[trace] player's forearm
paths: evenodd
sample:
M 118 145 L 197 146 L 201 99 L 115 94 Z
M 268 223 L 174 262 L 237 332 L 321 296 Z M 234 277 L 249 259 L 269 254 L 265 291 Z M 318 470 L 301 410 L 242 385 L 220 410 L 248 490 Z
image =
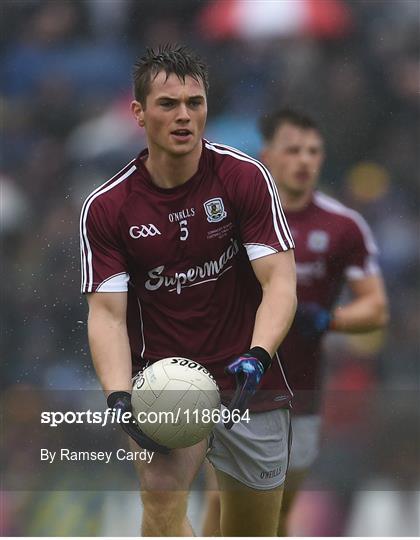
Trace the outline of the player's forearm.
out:
M 88 330 L 89 342 L 93 363 L 97 374 L 106 395 L 113 391 L 131 391 L 131 354 L 125 321 L 116 320 L 104 313 L 94 313 L 90 312 L 88 322 Z
M 286 335 L 292 323 L 296 309 L 297 302 L 294 288 L 288 283 L 280 282 L 274 282 L 263 288 L 263 298 L 256 314 L 256 318 L 251 346 L 261 346 L 273 356 Z
M 362 333 L 378 329 L 383 327 L 388 323 L 389 317 L 388 306 L 386 300 L 367 296 L 355 300 L 346 305 L 338 306 L 333 312 L 331 324 L 331 329 L 336 331 L 352 333 Z

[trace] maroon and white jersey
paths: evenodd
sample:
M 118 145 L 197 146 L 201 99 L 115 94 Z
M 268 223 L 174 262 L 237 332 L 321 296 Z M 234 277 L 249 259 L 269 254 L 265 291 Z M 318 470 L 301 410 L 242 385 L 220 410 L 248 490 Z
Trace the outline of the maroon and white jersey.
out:
M 302 211 L 286 212 L 287 220 L 296 243 L 295 256 L 297 272 L 297 292 L 298 302 L 314 302 L 330 310 L 336 302 L 345 281 L 357 280 L 378 273 L 379 269 L 376 259 L 378 250 L 369 227 L 359 213 L 346 207 L 334 199 L 316 191 L 311 201 Z M 281 351 L 288 380 L 295 393 L 294 408 L 298 414 L 309 414 L 317 411 L 319 404 L 321 357 L 321 339 L 315 340 L 303 339 L 293 325 L 281 347 Z
M 213 374 L 222 390 L 233 390 L 234 378 L 223 373 L 227 364 L 250 347 L 256 312 L 261 300 L 261 288 L 254 275 L 250 261 L 294 247 L 273 179 L 262 164 L 237 150 L 223 145 L 203 141 L 203 149 L 197 173 L 184 184 L 170 189 L 159 188 L 153 183 L 144 163 L 147 149 L 111 179 L 91 193 L 83 205 L 80 224 L 82 267 L 82 293 L 128 291 L 127 323 L 135 373 L 146 364 L 168 356 L 181 356 L 192 359 L 206 366 Z M 278 357 L 264 378 L 259 395 L 254 397 L 254 410 L 272 409 L 290 402 L 291 393 Z

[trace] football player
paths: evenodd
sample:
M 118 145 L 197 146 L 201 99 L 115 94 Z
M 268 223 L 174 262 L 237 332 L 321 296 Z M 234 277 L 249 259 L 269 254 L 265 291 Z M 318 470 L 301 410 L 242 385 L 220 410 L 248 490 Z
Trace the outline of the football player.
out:
M 261 163 L 235 149 L 202 139 L 207 115 L 208 78 L 206 65 L 185 47 L 167 46 L 147 51 L 134 67 L 134 99 L 130 108 L 139 127 L 145 130 L 148 146 L 123 169 L 89 195 L 82 208 L 80 224 L 82 267 L 82 292 L 87 294 L 89 306 L 88 330 L 92 359 L 110 407 L 131 413 L 131 376 L 147 365 L 165 357 L 177 355 L 195 360 L 209 368 L 222 391 L 222 401 L 230 409 L 250 410 L 249 421 L 220 423 L 215 427 L 213 437 L 189 448 L 172 450 L 159 445 L 145 435 L 134 421 L 120 424 L 135 445 L 155 452 L 151 463 L 136 462 L 144 508 L 142 528 L 143 536 L 193 536 L 186 515 L 188 494 L 192 482 L 207 455 L 216 470 L 221 496 L 221 533 L 226 536 L 276 536 L 288 456 L 290 390 L 277 351 L 290 326 L 296 307 L 294 245 L 272 177 Z
M 296 243 L 297 292 L 298 306 L 294 322 L 280 349 L 288 378 L 295 394 L 292 421 L 293 430 L 291 458 L 284 494 L 278 535 L 283 536 L 287 531 L 287 518 L 298 491 L 318 453 L 320 429 L 321 349 L 323 335 L 329 331 L 352 333 L 366 332 L 383 327 L 388 321 L 387 297 L 377 260 L 377 248 L 370 228 L 360 214 L 318 190 L 317 186 L 325 154 L 323 136 L 312 118 L 297 111 L 283 109 L 261 118 L 260 127 L 264 142 L 261 158 L 275 179 L 290 228 Z M 212 478 L 208 483 L 213 488 L 208 494 L 208 510 L 203 535 L 217 532 L 219 502 Z M 344 305 L 336 304 L 344 282 L 348 285 L 353 298 Z M 208 469 L 207 473 L 211 478 L 212 474 Z

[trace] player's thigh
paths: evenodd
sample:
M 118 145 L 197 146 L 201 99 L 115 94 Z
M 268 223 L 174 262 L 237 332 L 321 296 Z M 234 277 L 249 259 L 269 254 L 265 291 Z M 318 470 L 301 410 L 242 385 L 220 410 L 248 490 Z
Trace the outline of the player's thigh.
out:
M 292 505 L 303 483 L 309 472 L 309 469 L 302 469 L 300 470 L 289 470 L 287 475 L 286 480 L 284 487 L 283 501 L 282 508 L 282 513 L 287 513 Z
M 135 460 L 135 466 L 140 482 L 140 488 L 142 492 L 148 491 L 151 492 L 174 492 L 189 491 L 191 485 L 197 473 L 205 458 L 207 450 L 207 439 L 197 444 L 188 448 L 176 449 L 171 450 L 167 455 L 155 453 L 149 463 L 139 460 Z M 130 439 L 130 447 L 132 451 L 139 451 L 138 445 Z
M 219 487 L 217 478 L 216 471 L 211 463 L 207 460 L 205 460 L 204 465 L 205 487 L 205 499 L 207 506 L 207 512 L 213 514 L 211 515 L 219 521 L 220 506 Z
M 214 492 L 218 492 L 219 488 L 215 469 L 211 463 L 206 459 L 204 463 L 205 486 L 206 490 L 209 491 Z
M 290 515 L 300 489 L 304 482 L 309 470 L 303 469 L 301 470 L 289 470 L 286 479 L 284 490 L 277 535 L 280 537 L 284 537 L 288 536 L 288 531 Z
M 221 532 L 223 536 L 276 536 L 282 499 L 283 489 L 283 485 L 271 490 L 257 490 L 246 486 L 225 473 L 217 470 L 217 476 L 220 489 L 221 509 Z
M 216 471 L 211 463 L 207 460 L 205 460 L 204 465 L 205 489 L 205 499 L 207 507 L 207 515 L 211 514 L 212 518 L 218 522 L 219 522 L 220 506 L 219 487 L 217 478 Z
M 219 488 L 215 469 L 208 460 L 205 460 L 204 468 L 205 480 L 205 514 L 203 522 L 202 536 L 221 536 L 220 529 L 220 501 Z

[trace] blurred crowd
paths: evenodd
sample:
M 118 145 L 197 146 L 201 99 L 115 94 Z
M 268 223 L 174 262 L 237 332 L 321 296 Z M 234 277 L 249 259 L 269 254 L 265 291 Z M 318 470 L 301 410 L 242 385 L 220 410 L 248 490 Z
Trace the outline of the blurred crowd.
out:
M 193 0 L 77 0 L 2 0 L 0 28 L 1 161 L 0 165 L 2 261 L 2 331 L 4 354 L 1 388 L 7 396 L 19 385 L 43 388 L 87 389 L 97 387 L 88 352 L 86 333 L 86 304 L 80 293 L 78 218 L 84 196 L 115 173 L 145 146 L 145 137 L 129 114 L 132 64 L 146 47 L 168 42 L 185 43 L 198 51 L 210 64 L 209 118 L 206 137 L 229 144 L 258 157 L 261 141 L 257 127 L 258 118 L 267 111 L 283 105 L 301 108 L 317 118 L 326 139 L 327 157 L 320 188 L 361 212 L 372 226 L 381 251 L 380 259 L 391 302 L 391 323 L 387 332 L 360 337 L 331 336 L 328 341 L 327 388 L 332 392 L 381 390 L 404 393 L 419 389 L 419 202 L 419 2 L 415 0 L 340 0 L 349 24 L 326 38 L 296 29 L 279 35 L 245 39 L 242 35 L 217 36 L 206 28 L 206 10 L 212 2 Z M 343 416 L 331 413 L 334 408 L 326 399 L 326 427 L 341 433 Z

